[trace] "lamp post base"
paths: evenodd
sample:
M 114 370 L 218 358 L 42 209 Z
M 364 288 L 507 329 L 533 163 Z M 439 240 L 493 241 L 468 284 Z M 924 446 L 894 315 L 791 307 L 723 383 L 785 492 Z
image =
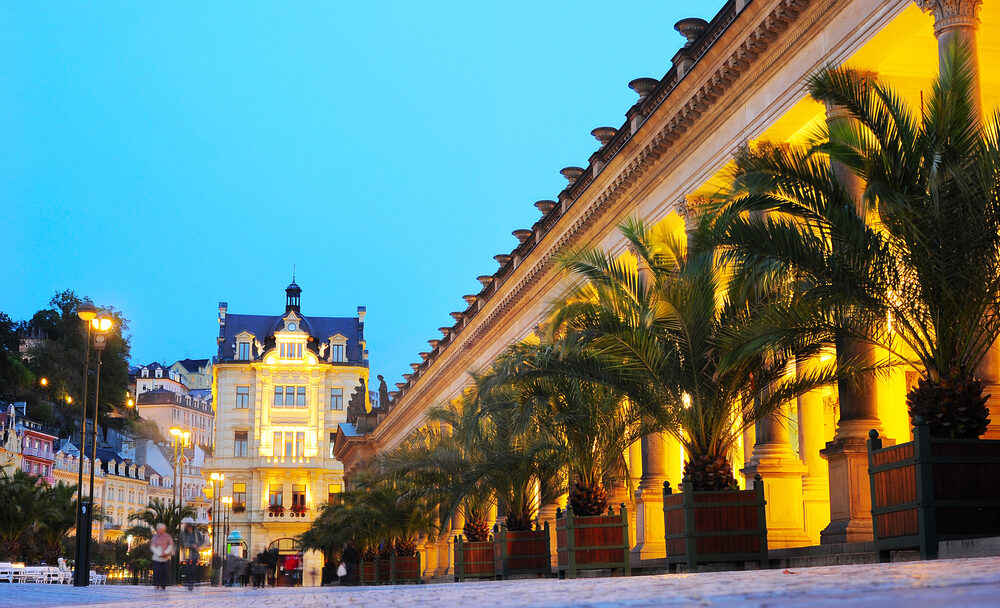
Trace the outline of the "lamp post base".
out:
M 89 545 L 92 520 L 91 505 L 87 502 L 80 502 L 78 509 L 78 527 L 76 533 L 76 548 L 74 578 L 74 586 L 82 587 L 89 586 Z

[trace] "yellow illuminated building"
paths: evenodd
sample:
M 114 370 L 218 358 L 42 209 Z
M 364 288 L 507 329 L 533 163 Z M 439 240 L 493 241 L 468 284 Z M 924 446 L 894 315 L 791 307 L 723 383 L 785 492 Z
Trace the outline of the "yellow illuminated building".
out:
M 292 538 L 309 528 L 323 502 L 343 487 L 343 465 L 332 456 L 332 443 L 339 424 L 346 420 L 347 408 L 354 394 L 354 407 L 368 409 L 368 360 L 364 336 L 365 308 L 359 307 L 357 317 L 320 317 L 303 315 L 300 308 L 301 289 L 293 282 L 286 290 L 286 307 L 282 315 L 245 315 L 228 313 L 226 302 L 219 305 L 218 355 L 213 365 L 213 395 L 216 412 L 215 452 L 204 470 L 206 477 L 213 472 L 225 475 L 220 496 L 232 498 L 231 528 L 240 531 L 248 546 L 250 557 L 273 546 L 284 553 L 293 552 Z M 321 567 L 319 554 L 306 554 L 303 572 Z
M 664 49 L 664 77 L 635 79 L 629 85 L 639 96 L 620 127 L 594 129 L 599 146 L 585 167 L 567 167 L 561 171 L 568 183 L 555 199 L 535 203 L 542 215 L 531 227 L 513 231 L 518 241 L 511 252 L 498 255 L 499 270 L 482 276 L 449 327 L 444 326 L 394 395 L 392 408 L 351 445 L 366 445 L 366 452 L 390 450 L 421 425 L 429 408 L 458 397 L 469 384 L 468 370 L 484 370 L 509 343 L 532 338 L 550 303 L 567 288 L 567 278 L 555 261 L 558 255 L 582 246 L 596 246 L 630 255 L 616 227 L 624 218 L 637 216 L 662 229 L 684 231 L 694 223 L 700 197 L 717 192 L 735 149 L 749 141 L 797 142 L 827 118 L 825 108 L 807 98 L 804 79 L 822 66 L 845 64 L 873 73 L 900 92 L 917 113 L 939 69 L 939 48 L 955 37 L 974 46 L 982 106 L 991 112 L 1000 100 L 1000 0 L 719 0 L 720 12 L 709 22 L 688 18 L 676 26 L 686 39 L 677 38 Z M 877 380 L 877 386 L 855 399 L 839 395 L 835 385 L 801 397 L 779 416 L 748 431 L 732 457 L 744 484 L 759 472 L 765 478 L 769 546 L 774 549 L 872 540 L 866 441 L 868 429 L 877 428 L 887 441 L 904 442 L 911 438 L 904 396 L 914 376 L 901 371 Z M 679 483 L 684 456 L 676 440 L 655 434 L 627 453 L 639 486 L 626 492 L 635 500 L 633 562 L 664 556 L 662 482 Z M 993 395 L 991 438 L 1000 431 L 1000 361 L 992 356 L 978 372 Z M 423 547 L 429 574 L 450 574 L 447 540 Z M 461 520 L 452 522 L 448 538 L 461 531 Z

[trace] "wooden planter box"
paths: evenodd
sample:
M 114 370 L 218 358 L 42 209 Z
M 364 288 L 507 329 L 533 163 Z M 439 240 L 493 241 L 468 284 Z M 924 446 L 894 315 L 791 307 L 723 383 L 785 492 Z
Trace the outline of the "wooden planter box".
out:
M 455 537 L 454 551 L 455 557 L 455 581 L 460 582 L 468 578 L 494 578 L 496 573 L 494 565 L 494 542 L 492 538 L 486 541 L 468 541 L 460 534 Z
M 394 555 L 390 558 L 390 569 L 389 582 L 392 584 L 407 583 L 421 583 L 420 553 L 418 552 L 412 556 L 406 557 L 402 557 Z
M 400 557 L 393 555 L 388 559 L 376 558 L 371 561 L 362 559 L 359 563 L 359 585 L 393 584 L 413 582 L 417 583 L 422 582 L 420 567 L 420 556 L 418 552 L 415 556 L 405 557 Z
M 681 493 L 673 494 L 668 481 L 664 483 L 663 500 L 667 563 L 686 563 L 688 570 L 693 572 L 699 564 L 712 563 L 757 561 L 762 569 L 768 566 L 766 517 L 764 489 L 761 477 L 756 475 L 753 489 L 743 490 L 695 492 L 691 483 L 681 483 Z
M 560 575 L 575 578 L 579 570 L 610 569 L 621 569 L 626 576 L 630 574 L 630 549 L 627 512 L 623 503 L 616 515 L 612 506 L 607 515 L 585 516 L 575 516 L 568 506 L 565 512 L 557 509 L 556 520 L 558 563 L 558 571 Z
M 500 525 L 495 535 L 494 550 L 495 570 L 499 579 L 515 575 L 534 574 L 551 575 L 551 557 L 549 525 L 546 521 L 541 529 L 524 531 L 509 531 L 504 524 Z
M 940 541 L 1000 536 L 1000 441 L 975 439 L 931 439 L 927 425 L 914 427 L 914 441 L 883 448 L 877 432 L 872 430 L 868 441 L 873 527 L 876 554 L 881 562 L 889 561 L 891 550 L 918 549 L 923 560 L 936 558 Z
M 369 560 L 361 559 L 359 562 L 358 571 L 359 585 L 370 585 L 377 584 L 377 574 L 378 570 L 377 565 L 379 560 L 376 558 L 373 560 Z

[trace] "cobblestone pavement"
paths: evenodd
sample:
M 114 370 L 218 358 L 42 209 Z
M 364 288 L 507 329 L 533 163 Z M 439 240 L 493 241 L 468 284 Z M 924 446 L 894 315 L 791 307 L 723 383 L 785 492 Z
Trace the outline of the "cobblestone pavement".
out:
M 43 608 L 66 606 L 100 606 L 104 608 L 120 608 L 152 605 L 187 608 L 247 608 L 255 606 L 306 608 L 324 606 L 446 607 L 531 606 L 550 608 L 565 606 L 605 607 L 610 606 L 707 606 L 746 607 L 839 606 L 844 605 L 918 608 L 926 606 L 1000 606 L 1000 557 L 891 564 L 839 566 L 760 571 L 725 572 L 569 580 L 540 579 L 364 588 L 339 588 L 251 589 L 199 587 L 192 592 L 176 587 L 161 593 L 147 587 L 105 586 L 80 589 L 69 586 L 0 583 L 0 606 Z

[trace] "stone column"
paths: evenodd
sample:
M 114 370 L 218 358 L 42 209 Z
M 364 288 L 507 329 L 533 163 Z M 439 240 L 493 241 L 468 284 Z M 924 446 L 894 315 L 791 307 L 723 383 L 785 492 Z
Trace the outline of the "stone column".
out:
M 667 480 L 667 473 L 668 439 L 665 433 L 652 433 L 641 439 L 642 473 L 636 495 L 636 543 L 632 551 L 633 561 L 638 560 L 665 558 L 664 524 L 662 495 L 663 489 L 663 482 Z M 680 480 L 673 479 L 672 484 Z
M 939 47 L 939 60 L 943 63 L 953 43 L 963 45 L 971 51 L 971 59 L 974 70 L 974 98 L 977 109 L 981 109 L 981 96 L 977 38 L 980 27 L 979 13 L 983 0 L 914 0 L 922 11 L 932 14 L 934 18 L 934 31 Z
M 982 95 L 980 81 L 980 69 L 978 59 L 978 33 L 981 23 L 979 17 L 982 0 L 915 0 L 918 7 L 925 12 L 932 14 L 934 18 L 934 32 L 938 42 L 941 68 L 952 42 L 964 45 L 971 50 L 971 58 L 974 76 L 973 95 L 976 107 L 981 114 Z M 988 404 L 991 423 L 983 437 L 987 439 L 1000 439 L 1000 344 L 995 343 L 976 370 L 976 375 L 984 383 L 984 392 L 991 395 Z
M 811 544 L 819 544 L 821 531 L 830 523 L 829 492 L 829 478 L 827 465 L 820 453 L 825 443 L 825 421 L 824 417 L 825 397 L 828 391 L 824 389 L 816 389 L 798 398 L 798 431 L 800 456 L 807 469 L 802 481 L 803 507 L 805 530 Z M 799 363 L 797 368 L 801 374 L 803 364 Z
M 870 429 L 882 430 L 878 418 L 876 379 L 871 375 L 860 380 L 840 380 L 837 387 L 840 410 L 840 418 L 834 439 L 820 452 L 829 464 L 830 523 L 821 533 L 821 544 L 830 544 L 869 541 L 873 540 L 866 441 Z M 838 360 L 854 360 L 861 365 L 873 365 L 876 361 L 876 351 L 870 344 L 851 339 L 837 339 L 835 347 Z M 853 198 L 859 214 L 865 213 L 862 199 L 864 185 L 861 179 L 840 163 L 832 163 L 831 168 L 837 178 Z M 844 111 L 838 107 L 827 106 L 827 123 L 846 119 Z
M 768 538 L 768 547 L 772 549 L 807 546 L 810 542 L 804 531 L 802 477 L 808 470 L 796 456 L 791 447 L 786 423 L 788 416 L 788 407 L 784 406 L 779 412 L 757 423 L 755 435 L 756 440 L 751 458 L 742 471 L 746 479 L 753 479 L 756 474 L 762 475 L 765 491 Z

